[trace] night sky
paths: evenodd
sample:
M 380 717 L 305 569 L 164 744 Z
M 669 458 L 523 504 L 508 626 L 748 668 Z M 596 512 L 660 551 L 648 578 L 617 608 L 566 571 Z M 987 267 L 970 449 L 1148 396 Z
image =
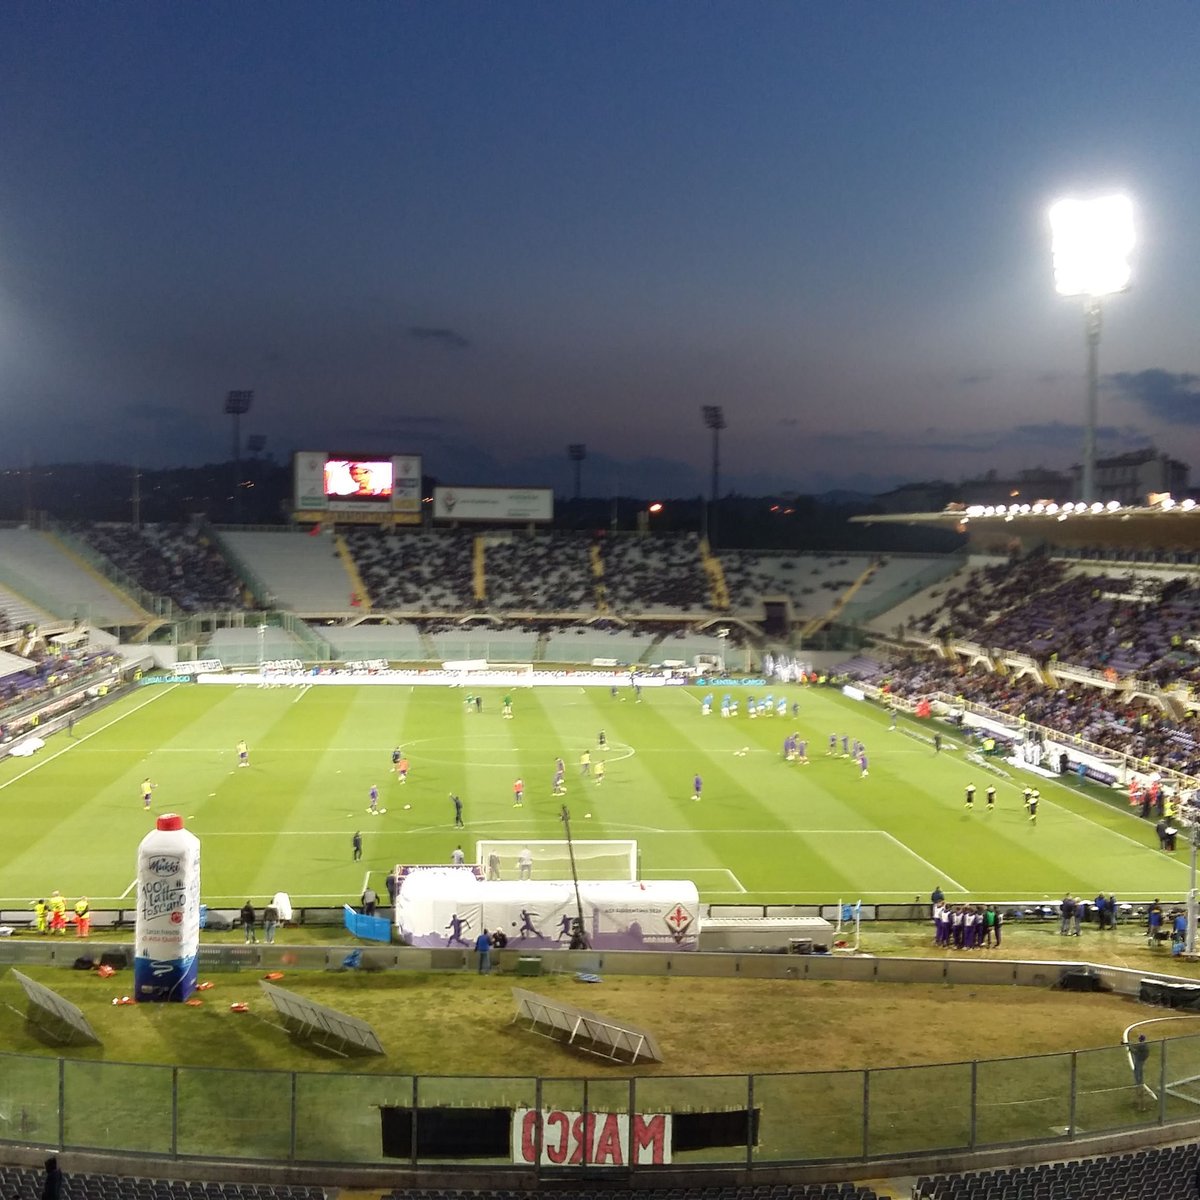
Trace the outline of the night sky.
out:
M 1200 7 L 1193 2 L 758 2 L 350 3 L 11 2 L 0 8 L 0 466 L 99 458 L 159 467 L 229 458 L 231 429 L 220 408 L 228 389 L 254 388 L 257 400 L 242 432 L 264 434 L 277 457 L 299 448 L 423 453 L 427 469 L 454 483 L 568 484 L 567 442 L 586 442 L 585 493 L 693 494 L 706 487 L 709 444 L 699 406 L 724 405 L 723 481 L 738 491 L 857 489 L 1079 461 L 1085 339 L 1080 303 L 1054 295 L 1045 207 L 1060 194 L 1123 188 L 1136 198 L 1139 235 L 1132 290 L 1108 303 L 1102 347 L 1101 453 L 1156 444 L 1200 469 Z

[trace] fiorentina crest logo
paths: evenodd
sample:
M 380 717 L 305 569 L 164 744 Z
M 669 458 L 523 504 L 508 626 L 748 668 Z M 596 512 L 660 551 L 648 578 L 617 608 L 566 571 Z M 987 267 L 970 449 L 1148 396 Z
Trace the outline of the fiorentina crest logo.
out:
M 681 943 L 688 931 L 694 920 L 694 914 L 681 904 L 677 904 L 665 915 L 664 920 L 672 936 L 677 944 Z

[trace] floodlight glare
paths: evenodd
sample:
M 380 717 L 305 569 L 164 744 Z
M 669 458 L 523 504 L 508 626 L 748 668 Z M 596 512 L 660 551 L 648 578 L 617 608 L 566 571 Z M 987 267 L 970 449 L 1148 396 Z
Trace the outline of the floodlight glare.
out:
M 1052 205 L 1049 211 L 1056 290 L 1060 295 L 1099 297 L 1122 291 L 1128 287 L 1131 275 L 1129 256 L 1134 246 L 1133 205 L 1128 196 L 1117 194 L 1087 200 L 1063 199 Z

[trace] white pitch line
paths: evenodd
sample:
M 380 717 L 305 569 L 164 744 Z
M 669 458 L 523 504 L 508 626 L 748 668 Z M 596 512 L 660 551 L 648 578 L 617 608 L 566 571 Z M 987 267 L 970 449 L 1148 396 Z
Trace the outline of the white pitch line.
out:
M 293 705 L 303 698 L 306 693 L 310 690 L 312 685 L 304 685 L 292 702 Z
M 733 884 L 736 890 L 731 891 L 717 890 L 717 894 L 748 894 L 748 889 L 744 887 L 734 872 L 728 868 L 711 867 L 707 868 L 683 867 L 679 868 L 652 868 L 644 870 L 642 874 L 672 878 L 711 873 L 720 873 L 726 875 Z
M 371 872 L 368 868 L 364 874 L 362 891 L 365 892 L 369 884 Z
M 98 728 L 76 739 L 63 748 L 46 757 L 39 760 L 23 772 L 0 784 L 1 790 L 22 779 L 41 767 L 53 761 L 58 757 L 79 746 L 129 716 L 139 711 L 162 696 L 176 689 L 180 684 L 175 684 L 162 688 L 157 688 L 146 701 L 122 713 Z
M 121 895 L 118 899 L 125 899 L 133 892 L 137 885 L 137 878 L 135 878 Z
M 881 833 L 898 847 L 928 867 L 938 878 L 943 878 L 950 884 L 959 891 L 968 892 L 967 888 L 947 874 L 941 871 L 926 859 L 919 855 L 904 843 L 886 831 L 873 831 Z

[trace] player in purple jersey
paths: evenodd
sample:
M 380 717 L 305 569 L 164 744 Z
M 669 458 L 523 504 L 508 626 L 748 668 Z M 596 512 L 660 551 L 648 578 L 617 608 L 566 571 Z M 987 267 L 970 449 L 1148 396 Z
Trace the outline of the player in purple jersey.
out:
M 702 788 L 703 784 L 701 776 L 697 773 L 694 777 L 693 784 L 693 800 L 698 802 L 701 798 Z

